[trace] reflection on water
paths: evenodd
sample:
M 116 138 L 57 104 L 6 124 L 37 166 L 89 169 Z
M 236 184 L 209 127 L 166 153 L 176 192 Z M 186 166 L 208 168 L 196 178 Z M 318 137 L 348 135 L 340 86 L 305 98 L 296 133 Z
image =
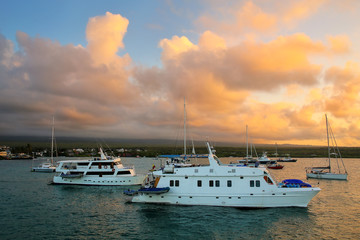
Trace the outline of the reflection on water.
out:
M 318 185 L 323 189 L 310 203 L 308 208 L 283 208 L 248 210 L 232 208 L 196 206 L 175 206 L 144 204 L 134 204 L 126 203 L 128 197 L 121 193 L 129 187 L 85 186 L 61 186 L 47 185 L 53 174 L 35 173 L 30 173 L 31 161 L 0 161 L 0 239 L 155 239 L 360 239 L 360 214 L 359 205 L 360 201 L 359 178 L 358 174 L 360 159 L 344 159 L 349 173 L 349 181 L 320 180 L 312 179 L 306 180 L 313 185 Z M 281 170 L 270 170 L 279 181 L 288 178 L 296 178 L 305 180 L 305 167 L 312 166 L 320 163 L 323 159 L 300 159 L 295 163 L 284 163 L 285 167 Z M 134 164 L 138 173 L 146 173 L 153 165 L 160 166 L 160 160 L 144 159 L 124 159 L 124 164 Z M 224 158 L 224 164 L 237 159 Z M 206 163 L 206 159 L 202 159 L 197 161 Z

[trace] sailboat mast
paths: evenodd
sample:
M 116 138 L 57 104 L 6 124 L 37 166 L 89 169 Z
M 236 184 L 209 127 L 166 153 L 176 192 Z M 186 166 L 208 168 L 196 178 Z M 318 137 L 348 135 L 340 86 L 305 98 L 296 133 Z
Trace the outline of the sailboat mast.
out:
M 331 168 L 330 153 L 330 149 L 329 140 L 329 136 L 328 121 L 327 116 L 325 113 L 326 123 L 327 136 L 328 150 L 328 156 L 329 166 L 329 170 L 331 173 Z
M 51 145 L 51 162 L 53 165 L 53 156 L 54 150 L 53 152 L 54 146 L 54 117 L 53 115 L 52 128 L 52 136 L 51 140 L 52 138 Z
M 184 99 L 184 157 L 186 160 L 186 109 L 185 96 Z
M 248 158 L 249 157 L 248 152 L 248 125 L 246 125 L 246 157 Z

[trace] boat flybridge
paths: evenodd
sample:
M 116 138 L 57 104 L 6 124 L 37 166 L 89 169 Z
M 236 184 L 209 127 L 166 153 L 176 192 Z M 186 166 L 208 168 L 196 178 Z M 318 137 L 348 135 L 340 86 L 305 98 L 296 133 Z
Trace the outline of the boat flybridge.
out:
M 84 185 L 121 186 L 124 185 L 140 185 L 144 182 L 145 175 L 136 175 L 134 167 L 127 167 L 123 166 L 120 158 L 106 156 L 102 149 L 100 149 L 101 158 L 96 158 L 84 160 L 70 160 L 60 161 L 58 166 L 56 169 L 56 174 L 53 179 L 53 184 L 61 184 Z
M 145 181 L 145 185 L 136 191 L 124 191 L 124 193 L 131 196 L 131 202 L 138 203 L 149 203 L 183 205 L 197 205 L 220 206 L 248 208 L 289 207 L 306 207 L 310 201 L 321 189 L 317 187 L 313 187 L 309 184 L 297 179 L 287 179 L 278 184 L 265 167 L 252 167 L 239 164 L 223 164 L 212 151 L 209 144 L 207 142 L 209 165 L 205 166 L 197 166 L 176 168 L 171 164 L 166 165 L 161 169 L 149 173 Z

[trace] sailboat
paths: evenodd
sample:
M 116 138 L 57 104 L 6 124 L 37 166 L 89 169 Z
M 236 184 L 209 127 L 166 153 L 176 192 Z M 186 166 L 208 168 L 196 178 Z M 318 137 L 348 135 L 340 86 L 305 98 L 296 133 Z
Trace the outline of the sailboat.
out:
M 55 172 L 56 168 L 55 164 L 54 166 L 54 161 L 53 157 L 54 153 L 54 118 L 53 116 L 52 129 L 51 147 L 51 160 L 47 159 L 47 161 L 43 163 L 36 167 L 32 167 L 31 171 L 34 172 Z
M 248 132 L 248 125 L 246 125 L 246 157 L 244 159 L 238 160 L 239 163 L 244 164 L 248 166 L 257 166 L 259 164 L 257 154 L 255 147 L 251 142 L 250 145 L 250 155 L 249 153 L 249 149 Z M 256 158 L 253 157 L 253 149 L 256 156 Z
M 306 174 L 307 178 L 327 179 L 342 180 L 347 180 L 348 173 L 347 172 L 342 158 L 340 152 L 336 143 L 335 137 L 328 121 L 327 115 L 325 114 L 327 134 L 328 154 L 328 164 L 327 166 L 306 168 Z M 332 165 L 331 162 L 331 156 L 335 156 L 334 157 L 336 161 L 336 165 Z M 332 144 L 331 148 L 330 146 L 330 141 Z
M 184 151 L 183 155 L 161 155 L 158 157 L 164 158 L 168 158 L 172 159 L 170 161 L 166 161 L 166 165 L 165 168 L 184 167 L 188 167 L 193 165 L 189 161 L 190 156 L 191 157 L 196 157 L 194 146 L 193 144 L 193 147 L 192 154 L 188 154 L 187 156 L 186 133 L 187 133 L 186 126 L 186 102 L 184 97 Z

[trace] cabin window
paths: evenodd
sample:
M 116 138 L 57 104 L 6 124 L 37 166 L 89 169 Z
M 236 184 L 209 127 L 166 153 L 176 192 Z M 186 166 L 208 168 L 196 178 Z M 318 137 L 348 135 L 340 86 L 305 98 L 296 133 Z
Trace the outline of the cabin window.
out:
M 197 186 L 200 187 L 202 187 L 202 181 L 200 180 L 197 181 Z
M 104 175 L 114 175 L 114 173 L 112 172 L 87 172 L 86 175 L 101 175 L 99 174 Z
M 264 180 L 269 184 L 273 184 L 272 180 L 267 176 L 264 176 Z
M 78 166 L 88 166 L 89 164 L 89 162 L 78 162 L 78 164 L 77 162 Z
M 210 169 L 210 173 L 213 173 L 213 170 L 215 169 Z
M 232 182 L 233 181 L 229 180 L 227 182 L 227 187 L 232 187 Z
M 170 180 L 170 187 L 173 187 L 174 185 L 174 180 Z
M 218 187 L 220 187 L 220 181 L 218 180 L 215 181 L 215 186 Z
M 256 180 L 256 187 L 260 187 L 260 180 Z
M 175 186 L 178 187 L 179 185 L 179 180 L 175 180 Z
M 118 171 L 117 175 L 122 175 L 131 174 L 130 171 Z M 114 173 L 110 172 L 108 173 L 112 173 L 110 175 Z
M 213 180 L 209 180 L 209 187 L 213 187 L 214 185 L 214 181 Z
M 232 169 L 232 173 L 235 173 L 236 171 L 236 169 Z
M 194 172 L 197 173 L 198 173 L 198 169 L 194 169 Z
M 254 187 L 254 180 L 250 180 L 250 187 Z
M 243 179 L 245 177 L 241 176 L 240 175 L 240 179 Z

